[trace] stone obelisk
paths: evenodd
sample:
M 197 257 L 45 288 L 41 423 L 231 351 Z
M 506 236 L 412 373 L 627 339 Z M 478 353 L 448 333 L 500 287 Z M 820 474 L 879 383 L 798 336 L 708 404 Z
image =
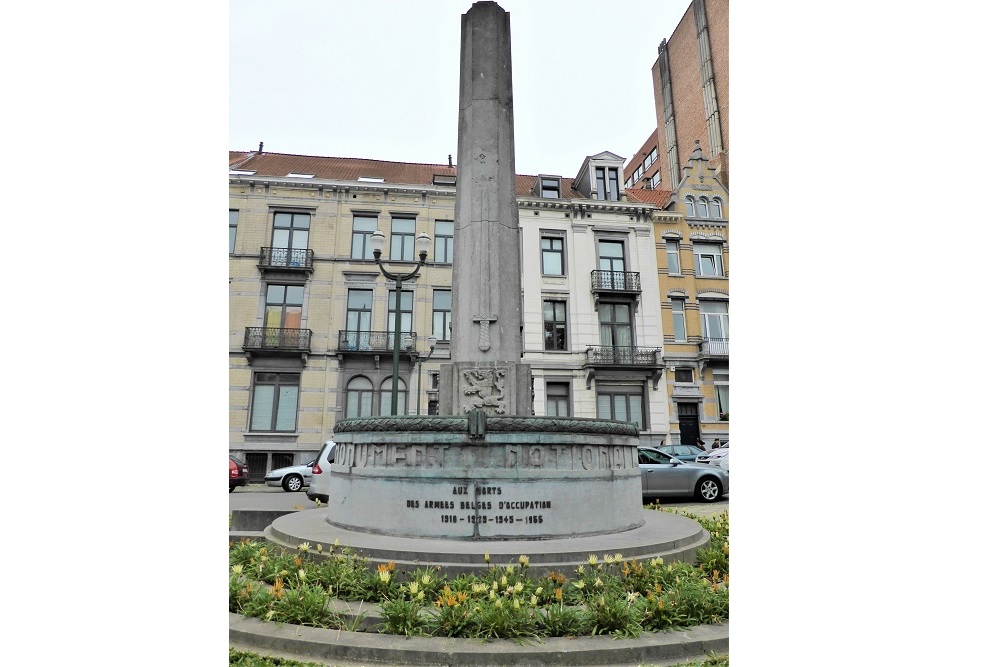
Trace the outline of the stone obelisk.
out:
M 441 412 L 462 415 L 478 408 L 487 414 L 526 415 L 531 413 L 531 368 L 523 363 L 520 249 L 517 207 L 514 184 L 514 145 L 510 25 L 510 15 L 494 1 L 477 2 L 462 16 L 457 176 L 452 287 L 451 363 L 441 367 Z

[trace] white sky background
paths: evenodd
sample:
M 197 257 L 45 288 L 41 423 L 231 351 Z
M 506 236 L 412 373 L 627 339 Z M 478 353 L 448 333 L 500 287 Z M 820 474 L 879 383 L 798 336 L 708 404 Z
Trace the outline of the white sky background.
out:
M 461 18 L 473 5 L 472 0 L 334 2 L 329 0 L 242 0 L 230 4 L 230 149 L 254 151 L 262 140 L 266 152 L 377 159 L 402 162 L 447 163 L 448 155 L 457 156 L 457 138 Z M 610 4 L 589 0 L 504 0 L 498 3 L 510 14 L 511 26 L 516 173 L 525 174 L 551 173 L 574 178 L 585 157 L 607 149 L 629 160 L 656 127 L 651 71 L 660 42 L 671 35 L 691 0 L 624 0 Z

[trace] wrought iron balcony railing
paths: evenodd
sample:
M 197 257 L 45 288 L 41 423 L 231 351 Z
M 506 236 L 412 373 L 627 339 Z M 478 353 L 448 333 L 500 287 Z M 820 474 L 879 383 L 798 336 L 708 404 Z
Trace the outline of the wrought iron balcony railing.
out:
M 639 273 L 635 272 L 614 271 L 606 270 L 592 270 L 592 291 L 604 291 L 636 293 L 641 291 Z
M 304 329 L 258 327 L 246 327 L 243 350 L 262 350 L 310 352 L 312 330 Z
M 359 331 L 339 330 L 338 351 L 381 352 L 394 351 L 395 331 Z M 402 351 L 404 346 L 407 335 L 416 341 L 416 332 L 401 332 L 401 338 L 400 345 Z
M 729 338 L 707 338 L 701 342 L 699 348 L 701 355 L 709 357 L 729 357 Z
M 274 268 L 298 270 L 312 270 L 314 254 L 313 249 L 294 249 L 274 247 L 262 247 L 260 251 L 259 268 Z
M 618 347 L 591 347 L 587 349 L 588 363 L 593 364 L 630 366 L 654 366 L 659 364 L 658 356 L 662 351 L 658 348 Z

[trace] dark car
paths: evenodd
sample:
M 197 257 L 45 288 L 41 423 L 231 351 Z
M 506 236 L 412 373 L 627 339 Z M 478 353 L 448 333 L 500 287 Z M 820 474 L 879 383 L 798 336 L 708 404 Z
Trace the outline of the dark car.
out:
M 233 492 L 236 487 L 247 485 L 249 481 L 249 470 L 247 464 L 237 457 L 230 455 L 229 468 L 229 493 Z
M 697 457 L 706 453 L 702 448 L 693 445 L 681 444 L 669 444 L 656 447 L 656 449 L 673 457 L 688 462 L 695 462 Z

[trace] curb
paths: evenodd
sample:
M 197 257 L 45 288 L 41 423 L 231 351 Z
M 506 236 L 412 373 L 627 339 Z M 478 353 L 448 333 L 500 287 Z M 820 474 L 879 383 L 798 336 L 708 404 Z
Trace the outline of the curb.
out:
M 279 652 L 312 659 L 422 666 L 445 665 L 456 667 L 509 667 L 513 665 L 565 666 L 643 664 L 655 661 L 699 658 L 712 652 L 723 653 L 729 651 L 728 624 L 695 626 L 686 630 L 646 633 L 635 639 L 618 639 L 607 637 L 550 638 L 520 642 L 513 640 L 483 640 L 458 638 L 413 637 L 275 624 L 229 612 L 230 643 L 258 650 Z

